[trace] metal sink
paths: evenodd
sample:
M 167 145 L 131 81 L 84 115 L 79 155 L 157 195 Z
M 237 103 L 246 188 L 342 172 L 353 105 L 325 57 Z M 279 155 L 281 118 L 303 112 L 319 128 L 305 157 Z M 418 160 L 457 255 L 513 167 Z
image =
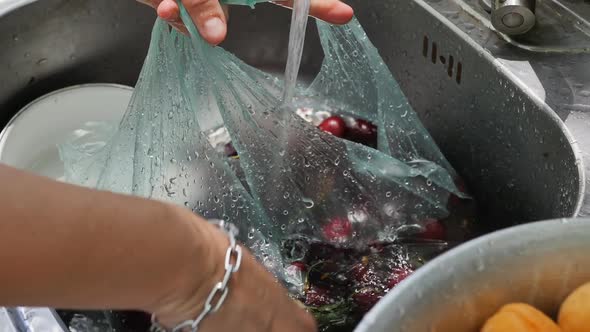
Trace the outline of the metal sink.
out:
M 405 91 L 411 103 L 449 160 L 463 176 L 480 205 L 482 230 L 487 231 L 518 223 L 546 219 L 575 216 L 581 211 L 590 211 L 583 201 L 585 194 L 585 174 L 582 159 L 590 154 L 590 122 L 585 113 L 590 107 L 590 55 L 584 52 L 560 53 L 544 53 L 516 47 L 471 13 L 460 0 L 388 0 L 368 1 L 352 0 L 358 17 Z M 0 4 L 0 78 L 0 126 L 4 125 L 20 108 L 35 98 L 58 88 L 81 83 L 104 82 L 134 85 L 147 49 L 150 30 L 155 17 L 152 11 L 128 0 L 77 1 L 57 0 L 25 1 L 10 10 Z M 245 8 L 234 8 L 231 13 L 229 39 L 224 46 L 252 65 L 274 71 L 281 71 L 286 59 L 289 13 L 271 5 L 260 5 L 255 11 Z M 302 68 L 303 75 L 312 75 L 320 69 L 322 55 L 315 29 L 310 28 Z M 12 315 L 16 331 L 30 323 L 26 315 Z

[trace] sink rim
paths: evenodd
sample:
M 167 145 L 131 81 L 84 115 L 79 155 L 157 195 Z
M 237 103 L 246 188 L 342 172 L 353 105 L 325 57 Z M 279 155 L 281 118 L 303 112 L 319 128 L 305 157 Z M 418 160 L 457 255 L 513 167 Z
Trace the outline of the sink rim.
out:
M 3 3 L 0 3 L 0 17 L 1 17 L 15 10 L 37 1 L 38 0 L 4 0 Z
M 529 98 L 539 109 L 553 121 L 564 134 L 572 150 L 578 175 L 578 188 L 576 204 L 572 214 L 564 217 L 577 217 L 584 205 L 584 201 L 586 190 L 590 190 L 590 188 L 586 188 L 586 177 L 583 159 L 583 150 L 579 145 L 575 137 L 567 126 L 553 109 L 549 106 L 518 77 L 488 51 L 474 40 L 465 32 L 427 3 L 426 0 L 412 0 L 415 5 L 419 6 L 429 14 L 433 16 L 454 33 L 464 42 L 478 52 L 477 53 L 509 79 L 515 86 L 523 91 L 525 96 Z

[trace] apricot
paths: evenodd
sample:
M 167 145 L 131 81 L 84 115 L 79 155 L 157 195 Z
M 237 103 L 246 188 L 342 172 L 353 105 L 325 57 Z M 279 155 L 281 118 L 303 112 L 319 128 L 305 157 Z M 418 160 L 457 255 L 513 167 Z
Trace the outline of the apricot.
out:
M 568 296 L 561 306 L 558 317 L 558 323 L 563 332 L 590 332 L 590 283 L 586 283 L 575 290 Z
M 514 303 L 503 306 L 494 316 L 487 320 L 480 332 L 561 332 L 561 328 L 543 313 L 530 305 L 522 303 Z

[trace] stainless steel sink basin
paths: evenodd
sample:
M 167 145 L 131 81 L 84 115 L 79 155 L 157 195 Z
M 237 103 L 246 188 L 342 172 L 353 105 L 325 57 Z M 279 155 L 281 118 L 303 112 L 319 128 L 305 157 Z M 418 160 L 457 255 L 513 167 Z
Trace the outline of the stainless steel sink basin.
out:
M 537 220 L 576 216 L 583 207 L 585 180 L 582 158 L 590 147 L 590 139 L 582 135 L 590 126 L 583 116 L 590 103 L 590 93 L 583 99 L 577 99 L 579 86 L 590 89 L 590 58 L 583 52 L 568 54 L 544 54 L 515 48 L 452 0 L 390 0 L 366 1 L 352 0 L 357 16 L 404 89 L 411 103 L 449 160 L 463 176 L 479 203 L 482 232 L 514 224 Z M 4 125 L 18 109 L 40 95 L 73 84 L 96 82 L 134 84 L 147 49 L 149 33 L 155 17 L 151 11 L 129 0 L 76 1 L 56 0 L 32 1 L 29 5 L 19 6 L 3 14 L 0 4 L 0 73 L 2 80 L 0 91 L 0 125 Z M 223 45 L 250 64 L 275 71 L 281 71 L 286 58 L 289 12 L 270 5 L 261 5 L 254 11 L 247 8 L 234 8 L 231 13 L 229 40 Z M 302 74 L 314 75 L 321 65 L 322 55 L 315 29 L 311 28 L 303 59 Z M 566 71 L 572 74 L 565 79 Z M 583 119 L 574 122 L 575 116 Z

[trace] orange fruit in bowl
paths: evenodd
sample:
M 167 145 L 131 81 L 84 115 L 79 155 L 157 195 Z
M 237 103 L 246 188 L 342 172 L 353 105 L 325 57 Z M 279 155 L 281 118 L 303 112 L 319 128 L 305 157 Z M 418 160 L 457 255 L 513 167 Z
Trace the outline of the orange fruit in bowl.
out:
M 494 315 L 488 319 L 481 330 L 481 332 L 562 332 L 561 328 L 541 311 L 525 303 L 513 303 L 504 306 Z
M 586 283 L 578 288 L 568 296 L 561 306 L 558 317 L 558 322 L 563 332 L 590 332 L 590 283 Z

